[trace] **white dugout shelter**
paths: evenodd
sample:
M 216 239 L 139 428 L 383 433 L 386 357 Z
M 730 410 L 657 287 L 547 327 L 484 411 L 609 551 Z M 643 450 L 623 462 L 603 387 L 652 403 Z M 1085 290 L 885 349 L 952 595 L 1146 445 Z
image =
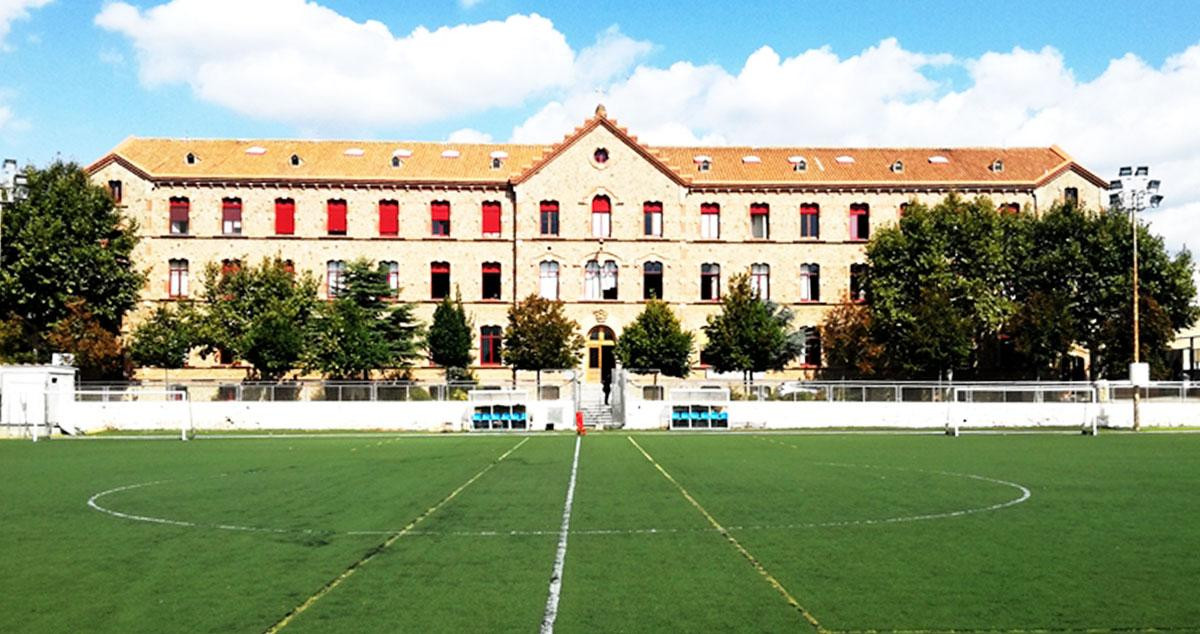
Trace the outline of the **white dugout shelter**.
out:
M 36 432 L 40 436 L 47 436 L 60 421 L 60 413 L 66 411 L 74 397 L 76 369 L 68 366 L 42 365 L 20 365 L 16 366 L 0 366 L 0 437 L 28 437 Z

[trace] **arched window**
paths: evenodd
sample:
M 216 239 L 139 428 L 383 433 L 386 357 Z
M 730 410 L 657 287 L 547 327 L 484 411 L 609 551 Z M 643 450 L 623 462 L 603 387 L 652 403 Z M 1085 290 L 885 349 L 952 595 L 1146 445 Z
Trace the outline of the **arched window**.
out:
M 866 284 L 867 264 L 857 263 L 850 266 L 850 300 L 854 302 L 861 302 L 866 301 Z
M 701 300 L 711 301 L 720 299 L 720 265 L 715 263 L 705 263 L 701 265 L 701 291 L 700 296 Z
M 539 266 L 539 295 L 543 298 L 553 300 L 559 299 L 559 263 L 552 261 L 542 261 Z
M 755 296 L 759 299 L 766 300 L 770 298 L 769 287 L 770 268 L 768 264 L 762 263 L 751 264 L 751 286 Z
M 643 207 L 644 223 L 644 235 L 652 237 L 661 237 L 663 233 L 662 225 L 663 221 L 663 206 L 661 202 L 655 201 L 649 201 L 644 203 Z
M 820 268 L 819 264 L 811 263 L 805 263 L 800 265 L 800 302 L 816 302 L 820 301 Z
M 700 208 L 701 218 L 701 238 L 715 240 L 720 238 L 720 205 L 716 203 L 703 203 Z
M 820 215 L 820 208 L 818 203 L 802 203 L 800 207 L 801 223 L 801 229 L 800 234 L 802 238 L 816 239 L 820 237 L 819 221 Z
M 431 221 L 431 235 L 442 237 L 450 237 L 450 215 L 451 209 L 449 201 L 432 201 L 430 205 Z
M 275 200 L 275 231 L 276 235 L 293 235 L 295 231 L 295 203 L 293 199 L 289 198 L 279 198 Z
M 489 366 L 500 365 L 501 363 L 502 328 L 499 326 L 481 326 L 480 347 L 480 364 Z
M 222 198 L 222 233 L 225 235 L 240 235 L 242 232 L 242 202 L 240 198 Z
M 750 205 L 751 234 L 754 239 L 769 239 L 770 235 L 769 226 L 769 206 L 765 203 L 756 203 Z
M 540 234 L 556 236 L 559 234 L 559 205 L 558 201 L 550 200 L 543 200 L 540 204 Z
M 644 262 L 643 269 L 643 299 L 663 299 L 663 266 L 661 262 L 653 261 Z
M 481 213 L 482 235 L 485 237 L 499 237 L 501 234 L 501 204 L 497 201 L 484 201 L 481 206 Z
M 380 236 L 398 236 L 399 230 L 399 203 L 395 200 L 380 200 L 378 204 L 378 223 Z
M 599 195 L 592 200 L 592 229 L 593 237 L 602 238 L 606 238 L 611 236 L 611 201 L 607 196 Z
M 327 262 L 327 268 L 326 285 L 327 297 L 332 298 L 336 297 L 340 294 L 344 287 L 344 278 L 346 270 L 346 263 L 342 260 L 331 260 Z
M 190 202 L 188 198 L 184 197 L 173 197 L 169 199 L 169 232 L 173 235 L 187 235 L 189 231 L 189 224 Z
M 437 300 L 446 298 L 449 294 L 451 283 L 451 271 L 449 262 L 435 262 L 431 263 L 430 269 L 431 273 L 430 295 L 431 299 Z
M 188 260 L 184 259 L 169 259 L 169 272 L 168 295 L 171 298 L 186 298 L 188 294 L 188 273 L 189 267 Z
M 850 240 L 861 241 L 869 240 L 870 234 L 869 211 L 869 204 L 865 203 L 855 203 L 850 205 L 849 219 L 850 229 Z

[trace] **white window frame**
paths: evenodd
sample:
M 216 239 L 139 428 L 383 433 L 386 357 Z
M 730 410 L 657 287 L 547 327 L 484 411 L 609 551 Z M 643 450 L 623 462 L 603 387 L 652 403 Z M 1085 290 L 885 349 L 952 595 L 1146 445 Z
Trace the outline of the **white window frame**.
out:
M 553 300 L 559 300 L 559 263 L 554 261 L 542 261 L 539 266 L 539 293 L 542 298 Z
M 188 296 L 188 286 L 189 264 L 187 259 L 172 259 L 168 261 L 169 273 L 169 297 L 180 298 L 184 298 Z M 180 263 L 183 265 L 177 268 L 174 263 Z
M 755 297 L 764 300 L 770 299 L 770 265 L 763 263 L 756 263 L 751 265 L 751 284 Z
M 715 240 L 720 238 L 720 212 L 716 213 L 701 213 L 701 238 Z
M 585 265 L 584 269 L 585 277 L 585 288 L 584 297 L 588 300 L 599 300 L 602 296 L 600 278 L 600 263 L 596 260 L 589 260 Z

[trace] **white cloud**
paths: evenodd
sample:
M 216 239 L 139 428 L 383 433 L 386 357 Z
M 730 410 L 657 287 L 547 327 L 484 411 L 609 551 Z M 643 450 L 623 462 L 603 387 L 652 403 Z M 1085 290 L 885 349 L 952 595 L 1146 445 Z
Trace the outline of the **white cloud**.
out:
M 1162 179 L 1167 208 L 1146 216 L 1171 246 L 1200 247 L 1200 128 L 1194 121 L 1200 106 L 1200 43 L 1154 67 L 1130 54 L 1112 61 L 1098 77 L 1080 81 L 1056 49 L 996 51 L 968 60 L 906 50 L 892 38 L 852 56 L 841 58 L 827 48 L 811 49 L 786 58 L 767 46 L 753 52 L 735 74 L 719 66 L 679 61 L 665 67 L 642 65 L 599 86 L 572 86 L 513 129 L 512 140 L 524 142 L 554 142 L 591 114 L 598 101 L 644 141 L 652 144 L 863 145 L 870 146 L 1059 145 L 1101 177 L 1113 177 L 1122 164 L 1150 165 L 1154 176 Z M 963 70 L 967 79 L 964 86 L 952 87 L 935 79 L 937 67 L 949 65 Z
M 504 20 L 429 29 L 420 26 L 404 36 L 395 36 L 379 21 L 355 22 L 315 2 L 300 0 L 174 0 L 143 11 L 122 1 L 109 4 L 94 19 L 100 27 L 126 36 L 136 49 L 141 82 L 148 87 L 186 83 L 199 98 L 250 116 L 310 126 L 371 126 L 417 123 L 463 116 L 496 107 L 515 106 L 554 87 L 570 83 L 575 54 L 549 20 L 538 15 L 514 15 Z
M 467 144 L 478 143 L 492 143 L 494 139 L 490 134 L 471 128 L 464 128 L 453 131 L 447 136 L 447 142 L 452 143 L 463 143 Z
M 30 10 L 39 8 L 44 6 L 53 0 L 0 0 L 0 50 L 8 50 L 5 40 L 11 29 L 12 22 L 22 19 L 28 19 Z

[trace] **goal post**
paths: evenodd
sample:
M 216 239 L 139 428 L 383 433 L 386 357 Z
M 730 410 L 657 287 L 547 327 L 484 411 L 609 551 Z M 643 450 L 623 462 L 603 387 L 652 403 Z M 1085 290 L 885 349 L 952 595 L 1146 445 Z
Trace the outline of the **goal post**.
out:
M 668 403 L 668 430 L 728 430 L 730 426 L 729 412 L 730 392 L 729 388 L 678 388 L 669 390 Z
M 953 385 L 947 407 L 946 434 L 956 436 L 971 430 L 990 430 L 1019 429 L 1079 431 L 1090 436 L 1097 433 L 1101 414 L 1096 387 L 1087 384 L 1007 385 Z
M 133 431 L 178 430 L 179 438 L 186 441 L 195 437 L 195 429 L 190 397 L 186 389 L 143 388 L 135 386 L 123 386 L 119 388 L 85 388 L 72 391 L 72 413 L 82 418 L 90 418 L 89 423 L 101 421 L 101 426 Z M 68 435 L 83 434 L 83 427 L 79 421 L 63 420 L 55 421 L 56 426 Z

